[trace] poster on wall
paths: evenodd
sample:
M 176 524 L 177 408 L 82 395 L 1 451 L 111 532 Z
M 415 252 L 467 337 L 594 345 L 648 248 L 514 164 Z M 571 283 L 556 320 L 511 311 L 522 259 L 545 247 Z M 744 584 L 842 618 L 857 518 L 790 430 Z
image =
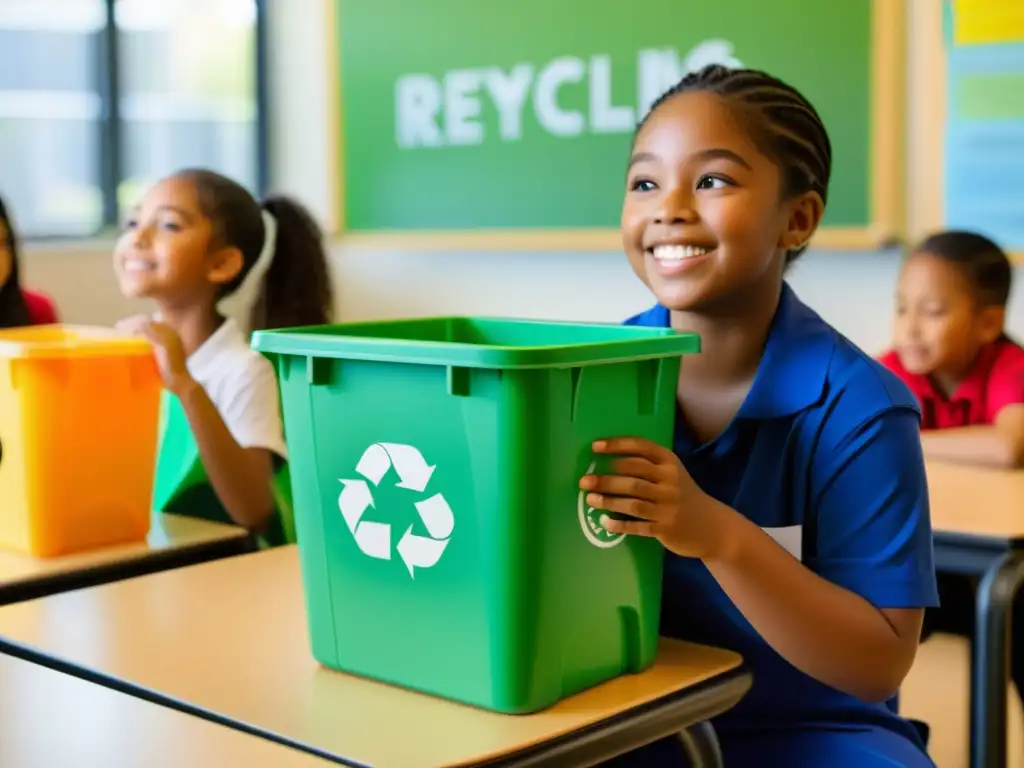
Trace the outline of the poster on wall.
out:
M 947 7 L 948 41 L 948 108 L 945 167 L 945 216 L 948 226 L 982 232 L 1010 250 L 1024 253 L 1024 2 L 1020 0 L 950 0 Z
M 1019 0 L 950 0 L 950 12 L 948 19 L 952 26 L 951 30 L 953 41 L 956 45 L 963 46 L 1008 43 L 1024 43 L 1024 3 Z

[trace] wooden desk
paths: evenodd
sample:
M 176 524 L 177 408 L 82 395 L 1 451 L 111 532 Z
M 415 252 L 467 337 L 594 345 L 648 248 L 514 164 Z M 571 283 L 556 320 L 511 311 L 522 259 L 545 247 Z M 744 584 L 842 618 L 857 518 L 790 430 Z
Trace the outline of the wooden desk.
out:
M 250 551 L 252 547 L 251 540 L 244 529 L 183 516 L 158 513 L 154 515 L 153 523 L 146 543 L 117 546 L 54 558 L 35 558 L 0 548 L 0 605 L 93 585 Z
M 112 690 L 14 657 L 0 655 L 0 765 L 12 768 L 55 768 L 60 765 L 81 768 L 106 768 L 142 766 L 149 768 L 191 768 L 195 766 L 244 766 L 248 768 L 327 768 L 325 760 Z
M 735 705 L 751 684 L 736 653 L 666 640 L 654 668 L 642 674 L 620 678 L 532 716 L 502 716 L 321 668 L 309 653 L 296 547 L 286 547 L 0 608 L 0 649 L 67 670 L 101 675 L 104 683 L 224 722 L 245 727 L 274 739 L 344 761 L 353 761 L 379 768 L 415 768 L 419 766 L 468 766 L 500 758 L 502 766 L 587 766 L 708 719 Z
M 1024 582 L 1024 473 L 976 468 L 938 462 L 928 462 L 928 481 L 937 570 L 981 576 L 978 588 L 974 641 L 972 645 L 970 761 L 972 768 L 1003 768 L 1007 765 L 1006 744 L 1006 693 L 1008 682 L 1008 649 L 1011 645 L 1011 613 L 1014 599 Z
M 1017 542 L 1024 544 L 1024 471 L 1010 471 L 980 468 L 932 461 L 928 463 L 928 481 L 933 529 L 947 536 L 960 534 L 976 539 L 988 538 L 1000 543 Z

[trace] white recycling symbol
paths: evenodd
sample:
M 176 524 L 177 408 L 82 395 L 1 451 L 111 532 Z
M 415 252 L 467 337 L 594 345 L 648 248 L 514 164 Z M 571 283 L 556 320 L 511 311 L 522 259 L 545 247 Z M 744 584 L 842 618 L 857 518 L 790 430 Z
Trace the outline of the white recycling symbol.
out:
M 339 509 L 359 549 L 365 554 L 375 559 L 390 560 L 392 547 L 391 524 L 362 519 L 366 511 L 375 505 L 370 485 L 378 486 L 389 469 L 394 468 L 399 480 L 397 487 L 421 493 L 425 490 L 436 467 L 428 464 L 418 449 L 409 445 L 376 442 L 368 447 L 357 464 L 356 471 L 362 478 L 340 480 L 343 487 L 338 499 Z M 413 503 L 430 537 L 414 535 L 411 524 L 399 540 L 396 549 L 411 577 L 415 579 L 415 568 L 432 568 L 440 559 L 454 530 L 454 517 L 451 509 L 442 494 L 438 493 Z

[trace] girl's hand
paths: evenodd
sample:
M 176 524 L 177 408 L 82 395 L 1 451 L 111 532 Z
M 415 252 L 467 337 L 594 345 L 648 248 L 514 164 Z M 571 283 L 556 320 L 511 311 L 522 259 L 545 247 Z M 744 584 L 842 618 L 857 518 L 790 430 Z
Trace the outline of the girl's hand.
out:
M 585 500 L 593 508 L 628 515 L 637 520 L 619 520 L 606 516 L 601 522 L 609 532 L 655 537 L 669 550 L 681 556 L 706 559 L 714 556 L 722 550 L 724 539 L 725 509 L 701 490 L 690 476 L 674 452 L 642 438 L 620 438 L 599 441 L 593 444 L 594 452 L 619 456 L 613 463 L 615 475 L 585 475 L 580 482 L 580 488 L 589 492 Z
M 180 395 L 195 383 L 188 371 L 186 363 L 186 357 L 181 339 L 172 328 L 147 316 L 141 315 L 120 321 L 117 325 L 118 330 L 145 337 L 153 345 L 158 366 L 165 387 L 175 395 Z

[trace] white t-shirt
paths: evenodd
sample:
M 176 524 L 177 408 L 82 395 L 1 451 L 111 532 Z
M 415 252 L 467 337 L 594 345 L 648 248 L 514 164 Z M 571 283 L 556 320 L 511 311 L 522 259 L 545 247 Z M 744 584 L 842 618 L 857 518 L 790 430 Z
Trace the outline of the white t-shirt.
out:
M 251 348 L 235 320 L 229 318 L 187 359 L 187 367 L 192 377 L 203 387 L 238 444 L 244 448 L 264 448 L 286 460 L 287 456 L 279 399 L 278 384 L 272 364 L 261 354 Z

